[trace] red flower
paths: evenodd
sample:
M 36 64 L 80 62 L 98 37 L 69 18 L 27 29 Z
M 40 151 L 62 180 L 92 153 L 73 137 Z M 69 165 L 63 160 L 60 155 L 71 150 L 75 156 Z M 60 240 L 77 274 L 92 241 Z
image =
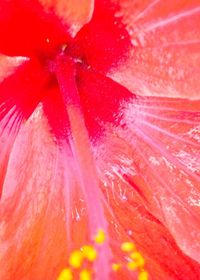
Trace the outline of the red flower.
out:
M 118 0 L 1 0 L 0 5 L 0 134 L 1 242 L 1 261 L 0 280 L 52 280 L 58 278 L 63 280 L 70 279 L 72 273 L 76 279 L 89 279 L 89 272 L 97 279 L 147 279 L 148 274 L 150 279 L 199 279 L 200 275 L 200 206 L 200 125 L 200 85 L 199 81 L 200 39 L 199 1 L 164 1 L 160 0 L 144 1 Z

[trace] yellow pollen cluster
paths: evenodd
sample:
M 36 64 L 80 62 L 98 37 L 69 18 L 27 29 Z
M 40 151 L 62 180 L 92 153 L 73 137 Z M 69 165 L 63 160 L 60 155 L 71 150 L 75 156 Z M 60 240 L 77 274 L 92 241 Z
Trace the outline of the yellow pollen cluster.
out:
M 121 268 L 121 265 L 117 263 L 113 263 L 112 266 L 112 270 L 116 272 Z
M 123 242 L 121 245 L 121 250 L 125 252 L 133 252 L 131 251 L 135 250 L 135 245 L 131 242 Z
M 91 272 L 89 270 L 85 269 L 83 269 L 80 273 L 80 280 L 91 280 Z
M 105 233 L 103 230 L 99 229 L 95 237 L 94 238 L 95 243 L 99 244 L 100 245 L 104 243 L 106 238 Z
M 70 280 L 77 279 L 77 277 L 74 277 L 74 272 L 77 271 L 79 276 L 79 280 L 92 280 L 92 273 L 91 269 L 88 269 L 88 265 L 90 266 L 91 263 L 95 262 L 98 256 L 98 253 L 94 245 L 83 245 L 80 250 L 76 250 L 72 251 L 68 259 L 69 267 L 63 269 L 57 279 L 58 280 Z M 148 280 L 148 272 L 144 268 L 145 262 L 143 257 L 140 252 L 137 251 L 135 245 L 131 242 L 123 242 L 120 247 L 122 252 L 128 255 L 127 256 L 128 261 L 125 266 L 129 271 L 133 271 L 138 270 L 138 280 Z M 99 229 L 94 237 L 94 241 L 97 245 L 101 245 L 105 242 L 106 238 L 105 233 L 102 229 Z M 123 263 L 112 263 L 112 271 L 117 272 L 124 267 Z
M 60 274 L 58 278 L 56 279 L 59 280 L 73 280 L 73 276 L 72 272 L 70 268 L 65 268 L 67 269 L 63 269 Z
M 139 272 L 138 276 L 138 280 L 148 280 L 148 272 L 144 270 L 145 261 L 140 252 L 137 251 L 135 245 L 131 242 L 123 242 L 120 247 L 122 252 L 126 253 L 129 261 L 126 264 L 126 268 L 130 271 L 134 271 L 138 270 Z M 123 264 L 115 263 L 113 263 L 112 265 L 112 269 L 115 273 L 116 272 L 123 267 Z
M 80 271 L 79 272 L 79 280 L 91 280 L 92 278 L 92 274 L 91 270 L 85 268 L 86 264 L 92 263 L 96 260 L 98 256 L 97 251 L 94 246 L 90 245 L 84 245 L 79 249 L 81 250 L 76 250 L 72 251 L 70 255 L 68 260 L 69 266 L 68 268 L 63 269 L 57 279 L 58 280 L 71 280 L 75 279 L 74 274 L 74 270 Z M 105 232 L 101 229 L 100 228 L 94 238 L 94 242 L 98 245 L 102 245 L 104 243 L 105 239 Z
M 136 251 L 137 252 L 134 252 L 130 254 L 130 258 L 134 261 L 138 268 L 143 268 L 145 263 L 144 259 L 140 253 Z
M 71 267 L 77 269 L 81 267 L 83 262 L 83 256 L 81 252 L 82 251 L 76 250 L 72 252 L 69 257 L 69 263 Z
M 139 273 L 138 280 L 148 280 L 149 279 L 148 274 L 148 272 L 144 270 L 145 271 L 142 271 Z
M 84 258 L 91 262 L 95 261 L 97 257 L 97 253 L 96 249 L 92 246 L 88 245 L 84 245 L 81 249 L 82 253 Z

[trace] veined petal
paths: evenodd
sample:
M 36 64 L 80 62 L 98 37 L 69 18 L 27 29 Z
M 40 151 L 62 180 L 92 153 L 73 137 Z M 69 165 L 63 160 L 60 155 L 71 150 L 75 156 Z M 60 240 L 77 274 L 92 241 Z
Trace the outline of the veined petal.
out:
M 15 138 L 20 127 L 22 122 L 23 122 L 31 115 L 35 108 L 43 97 L 44 93 L 44 89 L 47 85 L 48 80 L 49 76 L 41 67 L 38 61 L 24 59 L 23 64 L 20 58 L 21 64 L 17 67 L 15 63 L 15 70 L 11 66 L 11 73 L 8 77 L 4 77 L 2 82 L 0 84 L 0 150 L 0 184 L 2 188 L 9 158 L 9 154 L 12 148 Z M 7 68 L 9 64 L 5 64 Z
M 117 165 L 106 168 L 104 164 L 104 177 L 102 189 L 104 190 L 106 198 L 112 214 L 110 220 L 113 226 L 111 235 L 113 240 L 119 244 L 125 239 L 134 243 L 143 256 L 145 261 L 145 268 L 148 272 L 150 279 L 156 279 L 154 280 L 165 279 L 176 280 L 185 278 L 198 280 L 200 269 L 200 265 L 196 263 L 196 261 L 186 256 L 184 252 L 178 247 L 173 237 L 166 226 L 158 220 L 154 214 L 149 210 L 148 203 L 142 196 L 138 190 L 139 183 L 145 187 L 146 187 L 145 183 L 140 178 L 136 179 L 133 179 L 133 174 L 125 175 L 125 173 L 129 167 L 127 162 L 121 165 L 121 169 Z M 126 152 L 131 153 L 127 147 L 123 144 L 121 145 L 120 141 L 115 139 L 110 147 L 113 151 L 115 149 L 122 154 Z M 117 257 L 115 254 L 115 261 L 120 262 L 125 262 L 124 256 L 119 251 Z M 129 273 L 126 277 L 116 279 L 132 279 Z M 111 164 L 108 160 L 110 153 L 107 153 L 107 165 Z M 117 245 L 113 245 L 113 250 L 116 251 Z M 125 162 L 125 159 L 120 160 Z
M 137 193 L 141 203 L 161 224 L 165 226 L 172 236 L 181 251 L 188 256 L 196 261 L 200 262 L 199 248 L 200 240 L 200 221 L 199 217 L 200 213 L 199 196 L 200 168 L 199 156 L 200 150 L 200 130 L 199 126 L 200 114 L 199 109 L 200 105 L 200 101 L 194 101 L 158 98 L 136 98 L 125 107 L 123 120 L 118 128 L 114 129 L 111 127 L 108 137 L 103 146 L 101 151 L 108 151 L 104 155 L 105 161 L 103 165 L 105 164 L 102 174 L 108 174 L 108 179 L 103 182 L 109 187 L 109 180 L 116 177 L 118 181 L 117 186 L 111 184 L 114 194 L 117 188 L 121 201 L 125 203 L 130 199 L 132 200 L 134 195 L 129 188 L 133 188 L 133 193 Z M 126 195 L 126 189 L 128 189 L 128 195 Z M 99 149 L 98 154 L 102 156 Z
M 1 249 L 1 262 L 2 268 L 0 272 L 1 279 L 14 279 L 18 280 L 23 279 L 52 279 L 56 279 L 59 272 L 65 264 L 68 243 L 67 241 L 64 206 L 64 197 L 61 186 L 63 185 L 64 175 L 62 171 L 63 166 L 58 148 L 55 144 L 52 136 L 49 132 L 49 126 L 47 121 L 42 112 L 41 107 L 38 107 L 28 122 L 20 130 L 17 136 L 12 150 L 9 154 L 9 162 L 6 175 L 4 182 L 4 191 L 1 204 Z
M 55 280 L 59 274 L 68 264 L 68 258 L 72 250 L 81 248 L 84 245 L 92 242 L 93 237 L 89 230 L 90 219 L 95 216 L 96 210 L 92 213 L 86 202 L 84 193 L 82 191 L 82 179 L 79 172 L 77 164 L 69 149 L 69 146 L 58 146 L 49 130 L 49 123 L 40 105 L 35 111 L 32 116 L 20 130 L 15 141 L 14 147 L 10 155 L 10 159 L 5 180 L 5 191 L 1 205 L 0 213 L 1 219 L 1 241 L 3 245 L 1 255 L 1 266 L 0 275 L 2 279 L 11 279 L 22 280 L 20 279 L 41 280 L 46 279 Z M 113 253 L 116 256 L 116 249 L 111 246 L 114 240 L 111 235 L 113 227 L 110 219 L 110 214 L 105 215 L 105 222 L 109 223 L 109 234 L 106 234 L 106 244 L 108 241 Z M 86 195 L 93 198 L 92 204 L 101 202 L 106 214 L 107 206 L 100 197 L 95 197 L 91 187 L 91 193 Z M 106 268 L 98 263 L 98 273 L 94 279 L 102 279 L 102 271 Z M 135 272 L 132 272 L 131 279 L 137 279 Z M 102 253 L 102 246 L 97 250 L 98 256 Z M 111 263 L 106 263 L 106 267 L 107 265 L 111 272 Z M 127 277 L 130 273 L 127 270 L 123 275 Z
M 166 3 L 160 0 L 142 1 L 116 0 L 119 4 L 121 8 L 121 16 L 132 41 L 132 47 L 129 58 L 126 63 L 112 73 L 112 77 L 131 90 L 141 95 L 151 96 L 162 96 L 187 98 L 196 99 L 200 97 L 199 67 L 200 63 L 200 8 L 198 0 L 186 1 L 175 0 L 175 1 Z
M 147 123 L 154 111 L 160 121 L 160 124 L 154 115 L 155 123 L 152 124 L 165 130 L 165 121 L 172 124 L 168 133 L 174 137 L 174 141 L 170 141 L 170 154 L 185 143 L 184 149 L 193 156 L 198 148 L 198 133 L 195 129 L 196 123 L 200 123 L 197 111 L 200 103 L 186 101 L 181 104 L 175 100 L 163 99 L 143 99 L 134 97 L 132 102 L 123 103 L 123 117 L 121 121 L 110 119 L 106 121 L 107 125 L 105 137 L 95 142 L 95 146 L 91 146 L 91 151 L 99 183 L 99 188 L 105 195 L 105 199 L 86 193 L 89 197 L 93 197 L 92 205 L 96 202 L 101 203 L 106 215 L 104 217 L 109 226 L 107 236 L 114 261 L 120 261 L 126 265 L 126 258 L 119 248 L 122 241 L 128 239 L 136 243 L 139 250 L 143 253 L 150 276 L 157 280 L 161 275 L 168 279 L 181 279 L 186 276 L 198 279 L 199 267 L 194 261 L 184 255 L 185 254 L 196 259 L 197 240 L 192 236 L 185 235 L 186 231 L 182 231 L 188 246 L 183 246 L 183 235 L 180 234 L 176 219 L 172 219 L 174 225 L 168 225 L 172 217 L 167 216 L 167 203 L 171 203 L 173 198 L 180 198 L 182 205 L 181 211 L 175 214 L 180 218 L 181 228 L 185 226 L 184 222 L 189 220 L 191 229 L 190 235 L 196 224 L 194 217 L 198 212 L 198 208 L 189 204 L 187 198 L 189 183 L 181 177 L 180 185 L 167 186 L 159 181 L 152 169 L 152 160 L 147 164 L 151 154 L 160 162 L 160 176 L 169 183 L 169 178 L 179 179 L 179 176 L 186 176 L 181 173 L 179 164 L 176 172 L 162 162 L 159 155 L 160 151 L 148 147 L 149 141 L 137 134 L 136 126 L 143 130 L 142 122 L 144 113 Z M 82 185 L 84 181 L 82 175 L 86 172 L 87 162 L 85 166 L 76 160 L 68 144 L 58 146 L 51 133 L 47 118 L 48 114 L 39 106 L 31 118 L 19 132 L 11 153 L 5 181 L 5 190 L 1 209 L 2 235 L 5 246 L 2 255 L 2 269 L 0 273 L 2 278 L 28 279 L 32 280 L 55 279 L 59 273 L 67 264 L 67 259 L 71 250 L 76 249 L 91 241 L 92 237 L 88 231 L 89 220 L 94 216 L 85 198 Z M 116 274 L 113 272 L 112 279 L 137 279 L 137 274 L 124 270 Z M 81 149 L 75 135 L 82 132 L 82 127 L 78 127 L 73 135 L 74 149 Z M 187 174 L 195 189 L 199 187 L 195 182 L 198 171 Z M 46 107 L 51 103 L 50 98 L 54 103 L 56 91 L 46 97 Z M 163 137 L 154 136 L 153 141 L 158 138 L 167 141 L 166 132 Z M 191 216 L 187 216 L 187 206 L 192 212 Z M 179 209 L 177 203 L 172 210 Z M 159 238 L 163 242 L 157 244 Z M 97 275 L 97 279 L 101 279 L 101 275 Z M 177 127 L 178 135 L 174 134 Z M 165 167 L 166 175 L 162 172 Z M 192 134 L 192 140 L 188 129 Z M 179 191 L 178 186 L 183 192 Z

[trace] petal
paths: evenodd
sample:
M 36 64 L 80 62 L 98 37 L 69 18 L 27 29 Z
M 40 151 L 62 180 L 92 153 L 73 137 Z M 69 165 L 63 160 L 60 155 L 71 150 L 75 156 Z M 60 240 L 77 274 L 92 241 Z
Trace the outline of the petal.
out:
M 50 130 L 51 126 L 57 128 L 53 114 L 53 125 L 49 126 L 51 110 L 44 112 L 39 106 L 26 125 L 20 129 L 9 157 L 9 162 L 4 182 L 3 202 L 1 206 L 3 251 L 1 261 L 2 265 L 1 278 L 20 279 L 27 278 L 31 280 L 40 279 L 55 279 L 59 273 L 67 264 L 67 258 L 71 249 L 68 244 L 77 249 L 91 240 L 91 234 L 88 234 L 88 222 L 92 220 L 96 224 L 95 217 L 98 217 L 96 205 L 101 203 L 105 210 L 104 218 L 110 224 L 107 236 L 113 259 L 124 262 L 124 257 L 117 247 L 125 238 L 134 241 L 145 257 L 147 267 L 150 274 L 155 279 L 181 279 L 186 276 L 198 280 L 199 267 L 191 258 L 196 260 L 198 256 L 198 234 L 195 238 L 192 233 L 198 233 L 198 225 L 195 217 L 198 213 L 198 207 L 189 203 L 188 198 L 194 200 L 196 196 L 192 193 L 190 184 L 193 184 L 193 190 L 198 189 L 198 163 L 192 160 L 189 166 L 196 164 L 191 172 L 185 162 L 181 158 L 181 167 L 174 158 L 180 159 L 175 151 L 184 150 L 197 160 L 199 132 L 196 127 L 199 123 L 199 116 L 197 112 L 200 103 L 167 99 L 143 99 L 134 97 L 132 102 L 122 102 L 123 112 L 121 120 L 105 119 L 107 123 L 105 136 L 97 139 L 95 146 L 90 145 L 97 176 L 107 202 L 103 198 L 99 188 L 99 196 L 94 195 L 94 170 L 90 166 L 90 159 L 88 147 L 85 143 L 81 146 L 84 132 L 83 127 L 75 111 L 71 111 L 75 119 L 70 118 L 71 129 L 74 124 L 78 125 L 77 129 L 73 131 L 72 143 L 73 151 L 66 145 L 58 146 Z M 159 139 L 159 144 L 156 149 L 149 145 L 149 141 L 144 135 L 144 121 L 153 126 L 154 136 L 149 129 L 147 137 L 151 137 L 151 144 Z M 47 108 L 55 102 L 56 91 L 48 94 L 43 102 Z M 136 279 L 134 274 L 124 270 L 117 279 Z M 170 146 L 168 153 L 158 148 L 162 145 Z M 86 158 L 80 166 L 80 154 L 85 154 Z M 159 169 L 153 170 L 156 160 L 159 161 Z M 168 212 L 170 207 L 176 214 L 175 218 Z M 104 83 L 111 82 L 114 87 L 113 82 L 105 77 Z M 190 220 L 190 232 L 185 232 Z M 101 261 L 98 265 L 98 272 L 102 270 Z M 58 122 L 62 121 L 62 115 L 58 114 Z M 170 160 L 172 155 L 174 160 L 170 164 L 165 163 Z M 70 66 L 67 62 L 65 73 Z M 115 92 L 119 89 L 115 83 Z M 82 88 L 79 80 L 78 89 Z M 63 74 L 61 70 L 59 82 Z M 172 203 L 176 198 L 176 206 Z M 106 262 L 107 267 L 111 264 Z M 176 168 L 171 167 L 176 164 Z M 190 211 L 188 216 L 188 207 Z
M 80 248 L 85 244 L 92 241 L 92 237 L 90 227 L 99 222 L 98 209 L 98 205 L 100 201 L 100 196 L 96 197 L 95 194 L 93 174 L 90 174 L 91 182 L 88 181 L 87 188 L 90 187 L 91 191 L 85 195 L 83 191 L 84 178 L 83 175 L 88 163 L 82 164 L 82 169 L 83 173 L 79 172 L 80 167 L 76 157 L 72 155 L 67 145 L 58 146 L 53 136 L 50 132 L 50 128 L 46 117 L 40 105 L 32 115 L 25 125 L 21 127 L 15 140 L 14 146 L 9 156 L 9 163 L 5 179 L 4 186 L 3 200 L 1 204 L 1 238 L 4 250 L 1 253 L 1 262 L 2 268 L 0 275 L 2 279 L 47 279 L 52 280 L 56 279 L 60 272 L 67 264 L 67 259 L 71 250 Z M 108 265 L 107 260 L 108 254 L 105 254 L 104 248 L 108 242 L 106 242 L 99 252 L 96 271 L 97 269 L 99 273 L 99 280 L 103 275 Z M 54 100 L 50 95 L 48 103 Z M 87 205 L 88 197 L 91 202 Z M 95 228 L 91 229 L 94 233 Z
M 9 163 L 4 183 L 4 192 L 2 197 L 1 210 L 1 243 L 3 250 L 1 253 L 1 264 L 3 268 L 0 273 L 1 279 L 14 279 L 18 280 L 23 279 L 56 279 L 60 269 L 65 265 L 67 240 L 66 242 L 66 231 L 63 195 L 61 189 L 62 177 L 58 177 L 56 172 L 57 168 L 61 168 L 58 149 L 55 145 L 53 138 L 50 134 L 47 121 L 41 113 L 41 107 L 38 107 L 32 117 L 20 130 L 17 136 L 12 150 L 9 155 Z
M 126 195 L 123 185 L 127 185 L 127 189 L 133 187 L 133 191 L 137 193 L 140 198 L 140 202 L 169 231 L 181 251 L 194 260 L 200 262 L 200 250 L 199 246 L 200 242 L 200 221 L 199 217 L 200 211 L 199 200 L 200 164 L 199 160 L 200 150 L 200 131 L 199 126 L 200 114 L 199 110 L 200 106 L 200 101 L 194 101 L 158 98 L 136 98 L 125 107 L 124 114 L 124 119 L 121 123 L 122 126 L 115 129 L 111 127 L 102 149 L 104 152 L 104 163 L 107 167 L 103 170 L 102 174 L 108 174 L 107 185 L 111 177 L 119 179 L 117 187 L 120 193 L 121 201 L 130 199 Z M 115 186 L 112 186 L 113 190 L 115 194 Z M 99 150 L 98 154 L 102 155 Z
M 32 1 L 28 1 L 18 0 L 14 1 L 8 0 L 10 1 L 3 0 L 0 4 L 0 35 L 1 39 L 0 46 L 0 52 L 8 55 L 17 56 L 31 56 L 34 54 L 41 54 L 42 52 L 48 55 L 52 53 L 57 47 L 66 42 L 68 37 L 67 33 L 68 27 L 51 11 L 45 11 L 45 8 L 36 0 Z
M 15 59 L 11 59 L 12 63 L 7 59 L 4 60 L 4 64 L 3 69 L 10 69 L 10 74 L 7 78 L 5 75 L 3 80 L 0 84 L 0 93 L 1 91 L 0 100 L 0 146 L 1 144 L 0 153 L 0 184 L 2 188 L 9 158 L 9 154 L 11 150 L 17 133 L 22 123 L 30 116 L 44 94 L 43 90 L 47 83 L 48 79 L 48 75 L 41 67 L 38 61 L 19 58 L 18 62 L 16 57 Z M 17 68 L 17 64 L 21 63 Z M 8 75 L 9 72 L 5 73 Z
M 41 107 L 37 108 L 32 116 L 20 130 L 9 158 L 9 162 L 4 184 L 3 203 L 1 207 L 1 221 L 4 249 L 2 254 L 1 263 L 3 268 L 0 273 L 2 279 L 46 279 L 55 279 L 59 273 L 67 264 L 66 260 L 71 249 L 80 247 L 90 241 L 91 235 L 88 235 L 88 220 L 96 216 L 96 209 L 91 212 L 91 206 L 104 201 L 104 206 L 109 229 L 107 236 L 114 260 L 120 260 L 125 261 L 123 255 L 116 247 L 126 238 L 135 242 L 145 257 L 148 270 L 154 279 L 181 279 L 186 276 L 198 279 L 199 267 L 194 261 L 187 257 L 183 253 L 190 255 L 189 251 L 181 246 L 182 235 L 179 240 L 167 222 L 172 219 L 166 216 L 164 220 L 162 212 L 166 210 L 158 207 L 155 201 L 160 199 L 160 193 L 164 192 L 170 204 L 173 197 L 163 185 L 154 178 L 155 174 L 149 171 L 149 167 L 141 156 L 145 151 L 144 146 L 144 139 L 138 139 L 136 147 L 142 149 L 139 155 L 132 141 L 135 141 L 136 127 L 140 122 L 143 111 L 146 116 L 154 110 L 162 112 L 156 114 L 164 119 L 173 119 L 173 124 L 170 128 L 184 134 L 185 130 L 195 126 L 198 118 L 196 111 L 200 103 L 187 101 L 181 104 L 172 100 L 154 99 L 152 104 L 151 100 L 143 99 L 134 97 L 133 104 L 125 105 L 124 118 L 126 125 L 121 122 L 116 121 L 116 125 L 107 126 L 107 136 L 98 140 L 92 148 L 94 163 L 107 203 L 100 197 L 94 196 L 91 187 L 91 195 L 86 191 L 86 199 L 90 198 L 91 204 L 88 208 L 82 186 L 83 183 L 79 165 L 66 146 L 58 146 L 53 136 L 50 132 L 49 120 L 45 116 Z M 56 91 L 46 96 L 44 104 L 53 106 L 56 96 Z M 118 279 L 136 279 L 134 274 L 126 271 L 120 273 Z M 193 149 L 198 140 L 185 138 L 181 135 L 185 142 L 189 142 L 187 147 L 191 153 L 189 144 L 191 139 Z M 168 167 L 166 177 L 174 178 Z M 81 167 L 86 172 L 88 165 L 87 161 Z M 82 127 L 80 126 L 75 133 L 79 133 L 81 139 Z M 170 138 L 171 148 L 178 146 Z M 196 189 L 195 181 L 191 174 L 190 180 L 194 180 L 193 184 Z M 190 215 L 191 227 L 195 224 Z M 178 194 L 184 203 L 184 195 Z M 185 188 L 189 186 L 183 180 L 183 184 Z M 193 251 L 196 245 L 193 237 Z M 185 109 L 183 116 L 180 108 Z M 178 186 L 172 193 L 178 192 Z M 134 107 L 140 106 L 139 112 Z M 198 131 L 191 134 L 198 136 Z M 188 218 L 182 208 L 182 213 Z M 162 160 L 160 168 L 162 173 Z M 149 186 L 148 182 L 154 182 Z M 98 266 L 101 272 L 102 266 Z M 77 148 L 76 143 L 73 148 Z
M 14 73 L 17 67 L 21 65 L 24 61 L 25 59 L 22 57 L 9 57 L 4 55 L 0 55 L 0 82 L 1 82 L 10 75 Z
M 53 9 L 54 11 L 58 16 L 60 18 L 70 26 L 70 31 L 72 35 L 75 35 L 80 29 L 80 28 L 90 20 L 93 13 L 94 4 L 94 0 L 81 0 L 83 1 L 75 0 L 67 0 L 69 1 L 61 0 L 39 0 L 40 4 L 41 2 L 45 8 L 49 9 Z
M 121 18 L 116 17 L 119 7 L 112 2 L 114 1 L 96 0 L 95 3 L 93 16 L 90 22 L 82 28 L 75 38 L 75 41 L 71 47 L 74 53 L 78 55 L 82 54 L 81 58 L 86 64 L 95 69 L 101 72 L 104 72 L 115 66 L 119 63 L 125 58 L 126 54 L 129 49 L 131 45 L 129 36 L 122 22 Z
M 104 175 L 105 181 L 103 180 L 104 185 L 103 188 L 112 213 L 110 220 L 114 227 L 111 234 L 113 240 L 119 242 L 118 244 L 124 240 L 128 240 L 134 242 L 138 249 L 142 254 L 145 260 L 145 268 L 149 274 L 149 278 L 157 280 L 162 279 L 178 280 L 179 279 L 198 279 L 200 271 L 200 265 L 185 255 L 177 245 L 173 237 L 166 227 L 156 218 L 148 208 L 148 202 L 145 203 L 137 189 L 134 183 L 130 178 L 132 174 L 125 176 L 123 171 L 127 166 L 120 164 L 121 169 L 116 165 L 111 169 L 104 166 L 109 178 Z M 115 261 L 124 262 L 123 257 L 120 252 L 117 256 L 115 254 Z M 118 140 L 117 143 L 117 150 L 123 152 L 125 148 L 123 143 L 121 146 Z M 130 275 L 120 279 L 132 279 Z M 116 251 L 116 242 L 112 249 Z
M 200 13 L 199 0 L 185 1 L 176 0 L 168 3 L 159 0 L 141 1 L 117 0 L 121 8 L 121 15 L 132 40 L 132 48 L 129 58 L 126 63 L 111 74 L 113 78 L 131 90 L 141 95 L 145 95 L 177 97 L 196 99 L 200 97 L 199 67 L 200 63 L 200 23 L 199 19 Z

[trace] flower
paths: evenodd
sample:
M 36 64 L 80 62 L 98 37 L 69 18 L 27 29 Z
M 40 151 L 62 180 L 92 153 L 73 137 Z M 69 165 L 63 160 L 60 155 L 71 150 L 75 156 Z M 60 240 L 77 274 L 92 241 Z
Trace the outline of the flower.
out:
M 200 38 L 198 1 L 170 2 L 159 0 L 146 1 L 114 0 L 54 0 L 1 0 L 0 7 L 0 126 L 1 249 L 1 265 L 0 278 L 5 280 L 84 279 L 162 279 L 198 279 L 200 274 L 200 242 L 199 200 L 200 163 L 199 156 L 200 147 L 199 46 Z

